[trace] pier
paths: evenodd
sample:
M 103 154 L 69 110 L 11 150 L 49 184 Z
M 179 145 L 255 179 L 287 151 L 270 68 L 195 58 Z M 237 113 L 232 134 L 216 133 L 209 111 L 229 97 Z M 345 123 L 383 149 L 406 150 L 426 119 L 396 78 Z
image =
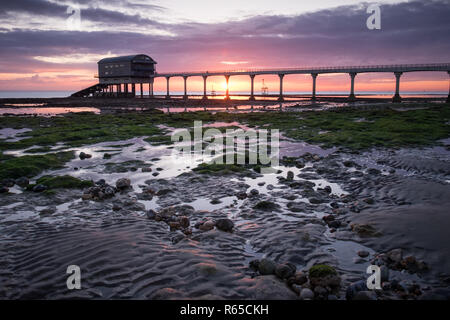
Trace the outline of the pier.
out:
M 140 84 L 140 95 L 143 99 L 144 84 L 148 84 L 148 98 L 155 98 L 154 91 L 154 83 L 156 78 L 165 78 L 166 82 L 166 91 L 165 98 L 169 99 L 173 98 L 170 91 L 170 79 L 177 77 L 182 77 L 184 86 L 182 99 L 187 100 L 189 96 L 188 91 L 188 79 L 192 77 L 201 77 L 203 80 L 203 100 L 208 100 L 207 89 L 207 81 L 209 77 L 215 77 L 219 76 L 224 77 L 226 84 L 225 100 L 230 100 L 229 82 L 233 76 L 248 76 L 250 81 L 250 91 L 248 95 L 248 100 L 255 101 L 256 97 L 254 89 L 255 78 L 258 76 L 269 75 L 276 75 L 279 79 L 279 91 L 276 96 L 278 101 L 283 102 L 286 96 L 283 91 L 283 84 L 286 78 L 291 75 L 307 74 L 311 75 L 312 88 L 310 97 L 312 101 L 317 99 L 317 78 L 324 74 L 348 74 L 350 82 L 350 91 L 348 97 L 348 101 L 355 101 L 356 97 L 355 88 L 355 82 L 358 74 L 369 73 L 391 73 L 395 79 L 395 89 L 392 102 L 401 102 L 400 87 L 402 74 L 413 72 L 444 72 L 448 74 L 449 78 L 449 93 L 446 101 L 450 103 L 450 63 L 439 63 L 435 64 L 408 64 L 386 65 L 351 66 L 315 67 L 305 67 L 270 69 L 247 69 L 200 71 L 182 72 L 160 73 L 153 71 L 147 74 L 142 74 L 142 69 L 132 70 L 129 75 L 113 76 L 99 76 L 100 83 L 80 91 L 71 95 L 76 97 L 91 96 L 103 96 L 136 97 L 135 85 Z M 157 64 L 154 60 L 150 58 L 153 64 Z

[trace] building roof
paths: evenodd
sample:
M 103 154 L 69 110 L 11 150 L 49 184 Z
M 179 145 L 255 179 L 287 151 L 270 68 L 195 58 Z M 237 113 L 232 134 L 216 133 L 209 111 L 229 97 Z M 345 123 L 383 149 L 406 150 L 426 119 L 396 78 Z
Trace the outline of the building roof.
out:
M 98 61 L 98 64 L 105 63 L 124 62 L 128 62 L 133 60 L 137 58 L 141 58 L 140 59 L 144 58 L 145 60 L 149 59 L 148 62 L 156 64 L 157 62 L 147 55 L 143 54 L 138 54 L 136 55 L 121 56 L 115 57 L 105 58 Z

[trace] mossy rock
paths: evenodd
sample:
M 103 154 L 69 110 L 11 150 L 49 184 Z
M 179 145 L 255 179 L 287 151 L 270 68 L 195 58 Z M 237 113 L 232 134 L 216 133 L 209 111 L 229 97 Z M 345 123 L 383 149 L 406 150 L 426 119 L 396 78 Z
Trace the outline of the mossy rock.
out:
M 93 186 L 93 181 L 83 180 L 67 175 L 63 176 L 44 176 L 38 179 L 35 185 L 31 185 L 27 187 L 27 190 L 31 190 L 36 185 L 41 184 L 47 186 L 48 190 L 57 189 L 81 189 Z
M 312 278 L 324 278 L 322 277 L 337 275 L 337 271 L 333 267 L 326 265 L 322 264 L 320 265 L 315 265 L 309 269 L 309 277 Z

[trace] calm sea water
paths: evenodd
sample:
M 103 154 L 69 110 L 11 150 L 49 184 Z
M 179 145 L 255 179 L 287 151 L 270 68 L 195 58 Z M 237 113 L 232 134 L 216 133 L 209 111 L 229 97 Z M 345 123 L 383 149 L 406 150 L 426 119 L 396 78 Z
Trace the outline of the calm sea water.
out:
M 0 91 L 0 98 L 58 98 L 70 96 L 74 91 Z M 445 97 L 449 94 L 446 92 L 401 92 L 401 95 L 405 97 Z M 379 97 L 383 98 L 392 96 L 393 92 L 365 92 L 361 91 L 356 93 L 359 97 L 364 96 Z M 327 92 L 323 91 L 316 94 L 321 95 L 348 95 L 348 92 L 343 91 L 339 92 Z M 298 92 L 285 92 L 285 94 L 310 95 L 312 92 L 300 91 Z M 237 94 L 249 94 L 248 92 L 242 91 L 230 91 L 230 95 Z M 190 91 L 189 94 L 196 95 L 202 95 L 203 91 Z M 183 95 L 183 91 L 171 91 L 171 95 Z M 157 95 L 165 95 L 166 91 L 159 91 L 154 93 Z M 225 93 L 217 90 L 217 95 L 222 95 Z M 269 92 L 269 94 L 278 94 L 278 92 Z M 144 90 L 144 94 L 148 94 L 148 92 Z M 140 94 L 138 90 L 136 94 Z M 259 92 L 255 92 L 255 94 L 259 94 Z

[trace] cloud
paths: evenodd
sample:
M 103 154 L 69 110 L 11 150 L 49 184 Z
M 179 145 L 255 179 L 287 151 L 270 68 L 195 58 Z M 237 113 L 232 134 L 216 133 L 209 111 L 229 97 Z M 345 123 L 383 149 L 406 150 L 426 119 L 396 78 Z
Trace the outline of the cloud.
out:
M 80 68 L 95 74 L 97 58 L 108 53 L 114 55 L 140 53 L 148 54 L 158 61 L 159 72 L 170 71 L 218 69 L 226 64 L 245 64 L 249 67 L 277 67 L 409 63 L 450 62 L 450 2 L 442 0 L 405 2 L 381 5 L 382 30 L 367 30 L 366 20 L 369 16 L 366 12 L 367 4 L 340 7 L 293 16 L 271 15 L 253 16 L 242 20 L 219 23 L 189 23 L 169 24 L 156 21 L 147 15 L 119 9 L 128 6 L 129 2 L 116 0 L 112 2 L 96 1 L 81 1 L 79 4 L 89 6 L 81 12 L 83 18 L 96 23 L 99 28 L 94 31 L 78 31 L 50 30 L 39 28 L 28 28 L 0 29 L 0 68 L 3 73 L 35 73 L 44 70 L 56 72 L 65 68 Z M 5 12 L 24 12 L 28 14 L 58 16 L 62 5 L 41 1 L 16 0 L 5 4 Z M 171 36 L 149 32 L 154 27 L 171 34 Z M 144 6 L 143 2 L 134 2 L 134 8 Z M 166 10 L 149 5 L 149 10 Z M 108 29 L 107 25 L 119 26 Z

